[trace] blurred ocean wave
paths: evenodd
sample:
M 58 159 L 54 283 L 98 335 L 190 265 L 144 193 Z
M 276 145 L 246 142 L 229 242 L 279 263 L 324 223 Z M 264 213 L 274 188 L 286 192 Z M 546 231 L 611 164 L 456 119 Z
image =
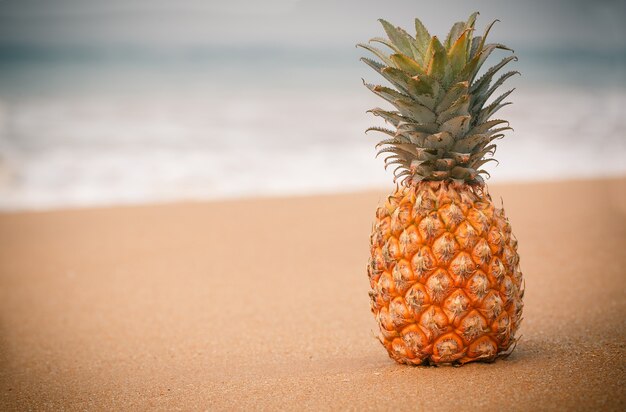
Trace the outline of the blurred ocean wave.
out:
M 357 61 L 361 51 L 273 48 L 153 50 L 133 49 L 94 50 L 73 48 L 48 50 L 4 49 L 0 54 L 0 209 L 11 210 L 128 203 L 335 192 L 391 186 L 391 176 L 374 157 L 376 136 L 363 134 L 364 128 L 380 122 L 365 113 L 366 109 L 383 104 L 362 86 L 360 77 L 374 83 L 383 81 Z M 496 157 L 501 164 L 488 168 L 495 181 L 562 179 L 626 174 L 626 82 L 624 54 L 571 52 L 547 53 L 521 51 L 518 68 L 524 75 L 511 80 L 513 104 L 498 114 L 510 120 L 515 130 L 500 142 Z

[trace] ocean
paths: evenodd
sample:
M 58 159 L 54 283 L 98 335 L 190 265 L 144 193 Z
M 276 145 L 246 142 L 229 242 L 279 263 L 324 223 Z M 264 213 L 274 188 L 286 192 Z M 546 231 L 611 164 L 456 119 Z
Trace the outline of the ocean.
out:
M 382 124 L 365 111 L 384 104 L 362 85 L 362 78 L 372 83 L 384 82 L 357 59 L 364 53 L 357 49 L 207 48 L 170 51 L 134 49 L 89 50 L 72 48 L 41 51 L 5 49 L 0 53 L 0 210 L 24 210 L 284 195 L 298 195 L 392 188 L 392 173 L 384 171 L 382 159 L 375 159 L 376 134 L 363 134 L 368 126 Z M 513 104 L 497 114 L 509 120 L 514 130 L 499 142 L 495 161 L 485 166 L 492 176 L 488 182 L 529 181 L 600 177 L 626 174 L 626 60 L 623 55 L 589 55 L 576 51 L 554 53 L 517 50 L 520 61 L 511 65 L 523 74 L 510 80 Z

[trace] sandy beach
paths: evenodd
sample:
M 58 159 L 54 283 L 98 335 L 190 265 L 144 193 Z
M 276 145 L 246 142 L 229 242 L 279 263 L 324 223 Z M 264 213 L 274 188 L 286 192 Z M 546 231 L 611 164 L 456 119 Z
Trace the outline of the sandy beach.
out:
M 376 192 L 308 197 L 262 199 L 0 214 L 0 410 L 229 410 L 236 409 L 275 410 L 625 410 L 626 401 L 626 178 L 589 181 L 495 185 L 490 190 L 497 203 L 501 197 L 517 238 L 526 285 L 522 338 L 511 357 L 489 364 L 470 364 L 463 367 L 408 367 L 395 364 L 373 336 L 377 326 L 369 310 L 367 274 L 368 238 L 375 208 L 386 193 Z

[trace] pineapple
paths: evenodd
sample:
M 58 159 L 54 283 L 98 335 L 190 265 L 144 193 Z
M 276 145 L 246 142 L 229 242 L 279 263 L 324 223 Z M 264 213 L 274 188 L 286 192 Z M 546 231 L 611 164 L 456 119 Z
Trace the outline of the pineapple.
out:
M 377 56 L 379 61 L 363 58 L 364 62 L 385 78 L 395 88 L 366 84 L 370 90 L 393 105 L 395 110 L 376 108 L 369 112 L 383 118 L 394 129 L 374 127 L 367 129 L 388 135 L 377 145 L 386 156 L 385 167 L 393 166 L 396 189 L 378 209 L 370 240 L 371 254 L 367 270 L 370 283 L 371 309 L 380 328 L 379 339 L 393 359 L 400 363 L 416 365 L 461 364 L 474 361 L 491 361 L 513 350 L 522 314 L 523 282 L 516 242 L 503 209 L 494 206 L 482 176 L 489 174 L 480 167 L 491 160 L 496 148 L 494 141 L 510 128 L 507 121 L 490 118 L 501 108 L 510 103 L 504 101 L 513 89 L 491 100 L 494 91 L 518 71 L 509 71 L 494 79 L 497 72 L 516 58 L 512 53 L 478 77 L 478 73 L 490 54 L 497 49 L 512 50 L 501 44 L 485 42 L 494 21 L 489 25 L 482 36 L 473 36 L 477 12 L 466 21 L 455 23 L 443 43 L 435 36 L 430 35 L 420 20 L 415 19 L 416 37 L 380 19 L 388 38 L 374 38 L 367 44 L 358 45 Z M 389 53 L 374 46 L 373 42 L 387 46 Z

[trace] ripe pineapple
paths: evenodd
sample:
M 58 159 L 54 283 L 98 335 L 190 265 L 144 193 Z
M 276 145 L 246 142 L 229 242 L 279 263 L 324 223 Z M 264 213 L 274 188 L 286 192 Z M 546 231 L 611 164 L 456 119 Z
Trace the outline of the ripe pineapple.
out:
M 408 364 L 442 364 L 490 361 L 512 350 L 522 314 L 523 283 L 516 242 L 503 209 L 495 208 L 481 175 L 488 173 L 480 168 L 492 158 L 496 148 L 494 141 L 510 128 L 505 120 L 490 120 L 491 116 L 509 102 L 503 102 L 513 89 L 488 102 L 494 91 L 507 79 L 518 72 L 510 71 L 494 80 L 494 74 L 517 57 L 510 55 L 478 77 L 478 73 L 490 53 L 497 49 L 511 50 L 503 45 L 485 43 L 491 24 L 482 36 L 473 36 L 477 12 L 466 21 L 455 23 L 443 44 L 416 19 L 416 37 L 380 19 L 388 38 L 376 38 L 361 46 L 374 54 L 381 62 L 365 58 L 361 59 L 396 88 L 365 84 L 369 89 L 395 106 L 395 110 L 373 109 L 372 113 L 383 118 L 393 129 L 374 127 L 368 129 L 389 135 L 376 146 L 384 146 L 379 152 L 386 154 L 385 167 L 395 165 L 394 182 L 400 183 L 377 212 L 370 240 L 371 256 L 368 267 L 372 311 L 380 328 L 379 339 L 395 361 Z M 372 41 L 390 48 L 390 55 L 372 45 Z

